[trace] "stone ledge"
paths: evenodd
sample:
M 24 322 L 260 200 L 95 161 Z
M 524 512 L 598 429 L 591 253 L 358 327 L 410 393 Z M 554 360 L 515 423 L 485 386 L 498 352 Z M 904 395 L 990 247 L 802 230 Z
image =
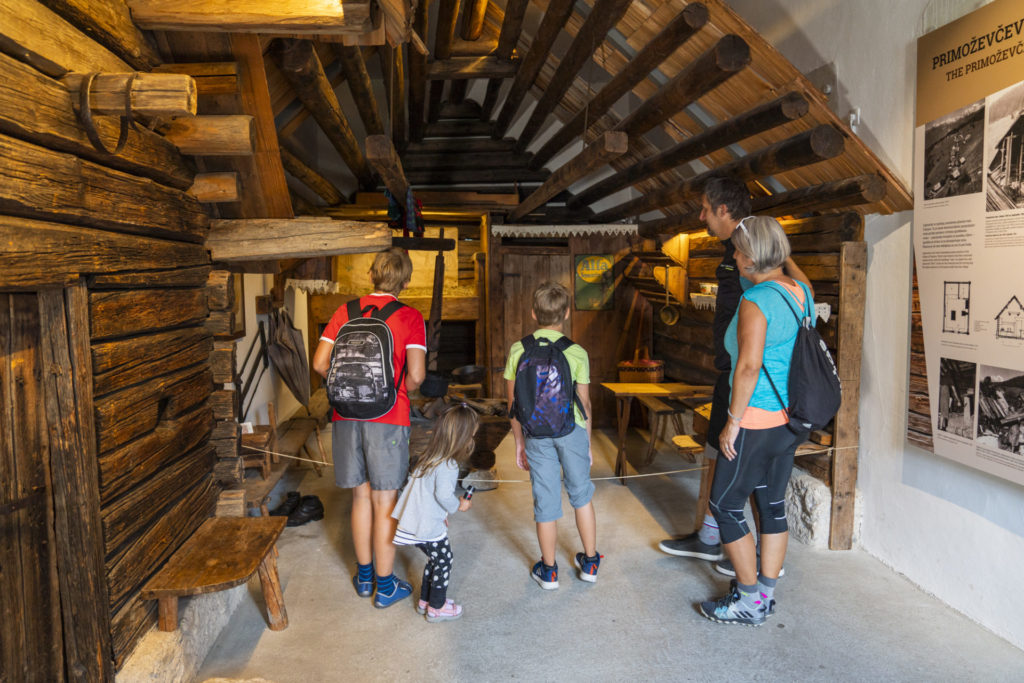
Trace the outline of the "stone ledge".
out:
M 786 493 L 786 503 L 789 531 L 792 538 L 812 547 L 828 548 L 832 494 L 830 488 L 821 481 L 798 467 L 794 467 Z M 858 489 L 855 496 L 855 505 L 853 539 L 855 546 L 859 540 L 862 518 L 862 497 Z

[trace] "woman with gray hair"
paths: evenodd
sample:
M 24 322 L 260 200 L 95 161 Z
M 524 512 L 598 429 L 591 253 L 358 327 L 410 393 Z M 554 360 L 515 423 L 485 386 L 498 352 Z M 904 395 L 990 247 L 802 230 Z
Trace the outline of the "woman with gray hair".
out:
M 742 295 L 738 310 L 726 331 L 725 346 L 732 360 L 731 391 L 727 422 L 720 437 L 720 450 L 710 496 L 710 507 L 718 523 L 724 549 L 737 573 L 728 595 L 718 600 L 704 602 L 699 606 L 703 615 L 716 622 L 757 626 L 775 611 L 774 591 L 785 556 L 788 538 L 784 496 L 793 464 L 793 455 L 803 436 L 789 430 L 787 414 L 789 365 L 799 325 L 795 312 L 808 311 L 814 322 L 813 294 L 809 286 L 784 274 L 783 266 L 790 255 L 789 241 L 778 222 L 770 217 L 748 217 L 740 221 L 731 237 L 740 274 L 753 283 Z M 753 492 L 760 517 L 760 568 L 753 538 L 743 513 L 744 503 Z

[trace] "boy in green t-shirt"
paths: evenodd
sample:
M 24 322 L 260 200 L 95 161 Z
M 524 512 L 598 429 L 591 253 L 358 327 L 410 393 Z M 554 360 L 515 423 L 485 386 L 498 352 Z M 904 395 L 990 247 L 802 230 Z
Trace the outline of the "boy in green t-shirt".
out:
M 537 533 L 542 557 L 532 568 L 531 575 L 544 589 L 551 590 L 558 588 L 557 565 L 555 554 L 557 535 L 557 520 L 562 516 L 561 483 L 563 476 L 584 550 L 574 556 L 581 580 L 595 583 L 601 558 L 596 549 L 596 520 L 592 499 L 595 487 L 590 478 L 592 459 L 590 444 L 591 431 L 589 386 L 590 382 L 588 354 L 580 345 L 573 344 L 563 351 L 569 366 L 579 404 L 574 406 L 575 427 L 568 434 L 553 438 L 537 438 L 526 436 L 521 424 L 513 415 L 511 425 L 516 445 L 516 465 L 530 473 Z M 564 286 L 547 281 L 534 290 L 532 316 L 540 327 L 532 334 L 535 339 L 555 342 L 564 336 L 562 327 L 569 314 L 569 293 Z M 510 412 L 515 394 L 515 381 L 520 359 L 524 352 L 523 343 L 518 341 L 511 346 L 504 374 Z

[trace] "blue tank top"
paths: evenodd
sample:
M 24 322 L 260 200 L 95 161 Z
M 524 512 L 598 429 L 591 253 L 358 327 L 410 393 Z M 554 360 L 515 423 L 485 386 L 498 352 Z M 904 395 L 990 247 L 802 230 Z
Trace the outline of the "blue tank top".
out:
M 789 368 L 799 323 L 790 307 L 799 311 L 809 311 L 813 325 L 815 321 L 814 303 L 809 289 L 803 282 L 797 281 L 805 297 L 802 303 L 782 285 L 773 281 L 768 281 L 753 286 L 746 290 L 740 299 L 754 303 L 765 317 L 767 322 L 766 337 L 761 370 L 757 384 L 748 405 L 768 411 L 776 411 L 788 406 L 788 382 Z M 725 345 L 732 361 L 732 369 L 730 375 L 730 387 L 732 386 L 738 353 L 738 342 L 737 333 L 739 308 L 726 330 Z M 782 406 L 765 376 L 767 370 L 783 401 Z

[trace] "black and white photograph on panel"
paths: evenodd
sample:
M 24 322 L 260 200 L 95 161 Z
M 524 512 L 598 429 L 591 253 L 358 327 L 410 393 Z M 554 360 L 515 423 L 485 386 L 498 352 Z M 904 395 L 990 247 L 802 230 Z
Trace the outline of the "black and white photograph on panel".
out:
M 969 334 L 970 308 L 970 291 L 971 283 L 964 281 L 944 281 L 944 300 L 943 333 Z
M 982 188 L 984 114 L 985 108 L 983 99 L 926 124 L 925 129 L 924 164 L 924 195 L 926 200 L 960 196 L 980 192 Z
M 974 423 L 975 399 L 976 365 L 970 362 L 940 357 L 938 424 L 938 430 L 969 439 L 971 438 Z
M 1024 377 L 1024 371 L 983 365 L 979 369 L 980 380 L 979 385 L 977 441 L 978 445 L 986 445 L 1016 455 L 1024 455 L 1021 450 L 1024 443 Z
M 996 316 L 996 334 L 997 338 L 1017 340 L 1024 340 L 1024 306 L 1015 294 L 1009 300 Z
M 988 122 L 985 135 L 986 139 L 987 178 L 986 189 L 986 212 L 1011 210 L 1024 207 L 1024 129 L 1024 81 L 991 96 L 988 111 Z

